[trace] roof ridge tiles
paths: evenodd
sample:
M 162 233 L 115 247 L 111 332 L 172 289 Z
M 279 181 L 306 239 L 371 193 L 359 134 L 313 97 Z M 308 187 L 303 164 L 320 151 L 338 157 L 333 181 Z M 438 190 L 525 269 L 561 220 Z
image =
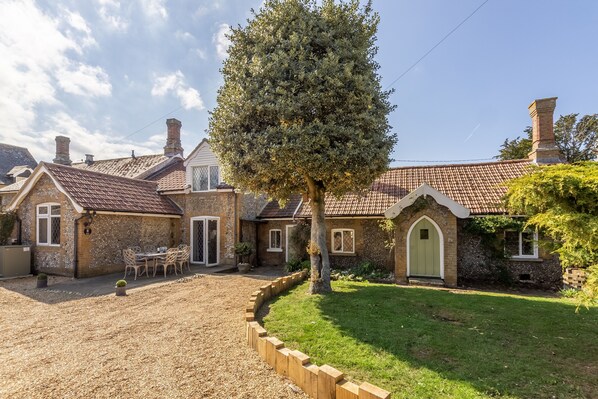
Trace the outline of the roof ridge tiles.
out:
M 520 159 L 516 160 L 502 160 L 481 162 L 471 163 L 456 163 L 448 164 L 426 165 L 400 166 L 398 167 L 389 167 L 388 171 L 396 170 L 415 169 L 445 168 L 448 167 L 457 167 L 480 166 L 488 165 L 507 164 L 530 163 L 533 161 L 527 159 Z

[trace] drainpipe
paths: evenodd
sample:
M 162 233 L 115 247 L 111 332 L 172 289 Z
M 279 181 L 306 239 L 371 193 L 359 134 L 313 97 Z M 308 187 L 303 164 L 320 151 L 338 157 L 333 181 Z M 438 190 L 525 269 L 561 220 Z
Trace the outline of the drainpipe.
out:
M 73 272 L 73 276 L 75 279 L 78 278 L 78 233 L 79 221 L 85 217 L 87 216 L 83 214 L 81 216 L 75 219 L 74 224 L 74 252 L 73 267 L 74 271 Z

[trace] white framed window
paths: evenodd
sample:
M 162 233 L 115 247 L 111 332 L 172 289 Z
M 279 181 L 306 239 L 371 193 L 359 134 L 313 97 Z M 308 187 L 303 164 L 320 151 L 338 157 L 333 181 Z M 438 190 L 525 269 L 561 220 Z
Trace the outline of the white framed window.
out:
M 510 230 L 504 232 L 505 244 L 505 253 L 513 259 L 538 259 L 538 236 L 537 231 L 530 230 L 520 231 L 508 231 Z
M 355 253 L 355 235 L 353 229 L 332 229 L 332 249 L 331 247 L 333 253 Z
M 37 233 L 37 245 L 46 246 L 60 246 L 60 224 L 61 220 L 60 205 L 56 203 L 48 203 L 44 204 L 37 205 L 36 219 Z
M 278 229 L 273 229 L 269 230 L 269 246 L 268 251 L 271 252 L 282 252 L 282 230 Z
M 194 166 L 191 168 L 192 182 L 192 191 L 196 192 L 201 191 L 208 191 L 215 190 L 220 182 L 220 177 L 219 166 L 215 165 L 210 166 Z

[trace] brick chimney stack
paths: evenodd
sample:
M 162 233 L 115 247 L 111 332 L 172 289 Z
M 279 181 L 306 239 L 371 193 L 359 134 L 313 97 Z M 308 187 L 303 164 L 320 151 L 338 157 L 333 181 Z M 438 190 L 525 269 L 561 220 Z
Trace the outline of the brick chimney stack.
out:
M 183 155 L 183 149 L 181 145 L 180 134 L 182 123 L 178 120 L 174 118 L 166 119 L 167 129 L 167 140 L 166 145 L 164 148 L 164 155 L 171 157 L 177 155 Z
M 560 151 L 556 145 L 553 127 L 553 116 L 556 105 L 557 96 L 552 98 L 538 99 L 532 102 L 528 107 L 532 122 L 533 133 L 532 136 L 532 151 L 527 155 L 535 164 L 552 164 L 562 162 Z
M 53 161 L 56 164 L 60 164 L 70 166 L 72 163 L 70 156 L 69 146 L 70 142 L 70 138 L 63 136 L 55 136 L 56 146 L 56 155 Z
M 85 163 L 88 165 L 90 165 L 94 163 L 94 155 L 92 154 L 85 154 Z

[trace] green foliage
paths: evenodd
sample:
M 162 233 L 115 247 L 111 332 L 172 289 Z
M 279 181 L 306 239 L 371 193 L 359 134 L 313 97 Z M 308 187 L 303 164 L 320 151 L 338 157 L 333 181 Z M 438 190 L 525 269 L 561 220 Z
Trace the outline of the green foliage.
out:
M 285 264 L 284 268 L 286 272 L 291 273 L 302 270 L 310 270 L 311 266 L 310 260 L 292 259 L 290 261 Z
M 289 248 L 294 257 L 300 260 L 304 260 L 308 258 L 306 247 L 308 246 L 310 238 L 310 225 L 304 221 L 300 221 L 299 223 L 292 228 L 289 237 Z
M 8 241 L 11 236 L 16 220 L 17 216 L 15 212 L 0 213 L 0 245 L 7 245 Z
M 47 274 L 41 273 L 37 275 L 37 280 L 47 280 L 48 278 Z
M 375 56 L 377 49 L 374 43 L 379 19 L 369 3 L 362 8 L 357 0 L 346 2 L 302 0 L 267 0 L 259 11 L 255 12 L 246 26 L 232 29 L 229 56 L 222 69 L 224 83 L 218 92 L 217 105 L 211 115 L 209 126 L 210 144 L 222 163 L 225 179 L 240 189 L 266 193 L 274 199 L 285 200 L 295 193 L 307 192 L 308 181 L 313 181 L 323 190 L 336 195 L 367 188 L 376 177 L 386 170 L 396 137 L 391 134 L 387 116 L 393 108 L 388 101 L 391 92 L 382 90 Z
M 573 267 L 588 268 L 588 277 L 582 294 L 589 298 L 598 299 L 598 278 L 596 278 L 598 261 L 598 162 L 585 162 L 572 165 L 566 164 L 536 167 L 533 172 L 511 181 L 508 185 L 506 200 L 509 210 L 515 214 L 525 214 L 529 216 L 527 225 L 540 229 L 555 241 L 554 251 L 558 253 L 563 267 Z
M 584 161 L 595 160 L 598 152 L 598 114 L 588 115 L 583 116 L 578 120 L 578 114 L 569 114 L 560 117 L 554 124 L 555 143 L 560 150 L 565 161 L 569 163 Z M 532 128 L 528 126 L 524 131 L 526 137 L 522 138 L 518 137 L 513 140 L 506 139 L 499 150 L 499 155 L 495 157 L 500 160 L 521 159 L 526 159 L 532 148 Z
M 236 255 L 243 257 L 250 256 L 253 251 L 253 247 L 251 243 L 247 242 L 239 242 L 234 245 L 234 251 Z
M 524 131 L 525 137 L 522 138 L 518 136 L 517 138 L 512 140 L 506 139 L 499 150 L 499 154 L 495 158 L 502 160 L 508 160 L 527 159 L 529 154 L 532 149 L 532 129 L 529 125 Z
M 387 235 L 384 241 L 384 246 L 390 251 L 394 250 L 395 244 L 395 229 L 396 227 L 394 221 L 391 219 L 386 219 L 386 218 L 379 221 L 378 224 L 379 228 Z
M 578 292 L 579 291 L 573 288 L 568 288 L 566 289 L 561 289 L 559 292 L 562 297 L 567 298 L 573 298 L 577 297 Z
M 116 287 L 125 287 L 127 284 L 128 283 L 124 280 L 118 280 L 116 283 Z
M 347 270 L 332 270 L 331 276 L 333 280 L 352 281 L 384 280 L 394 281 L 394 274 L 387 271 L 379 267 L 375 264 L 369 261 L 365 261 Z
M 557 145 L 561 151 L 566 161 L 571 163 L 575 162 L 595 160 L 598 153 L 598 114 L 583 116 L 578 122 L 577 118 L 579 114 L 568 114 L 570 115 L 561 116 L 554 125 L 554 131 Z
M 525 224 L 525 221 L 520 218 L 515 218 L 503 215 L 490 215 L 492 216 L 478 217 L 474 217 L 468 220 L 465 226 L 466 231 L 474 234 L 495 235 L 506 230 L 511 230 L 522 231 Z

